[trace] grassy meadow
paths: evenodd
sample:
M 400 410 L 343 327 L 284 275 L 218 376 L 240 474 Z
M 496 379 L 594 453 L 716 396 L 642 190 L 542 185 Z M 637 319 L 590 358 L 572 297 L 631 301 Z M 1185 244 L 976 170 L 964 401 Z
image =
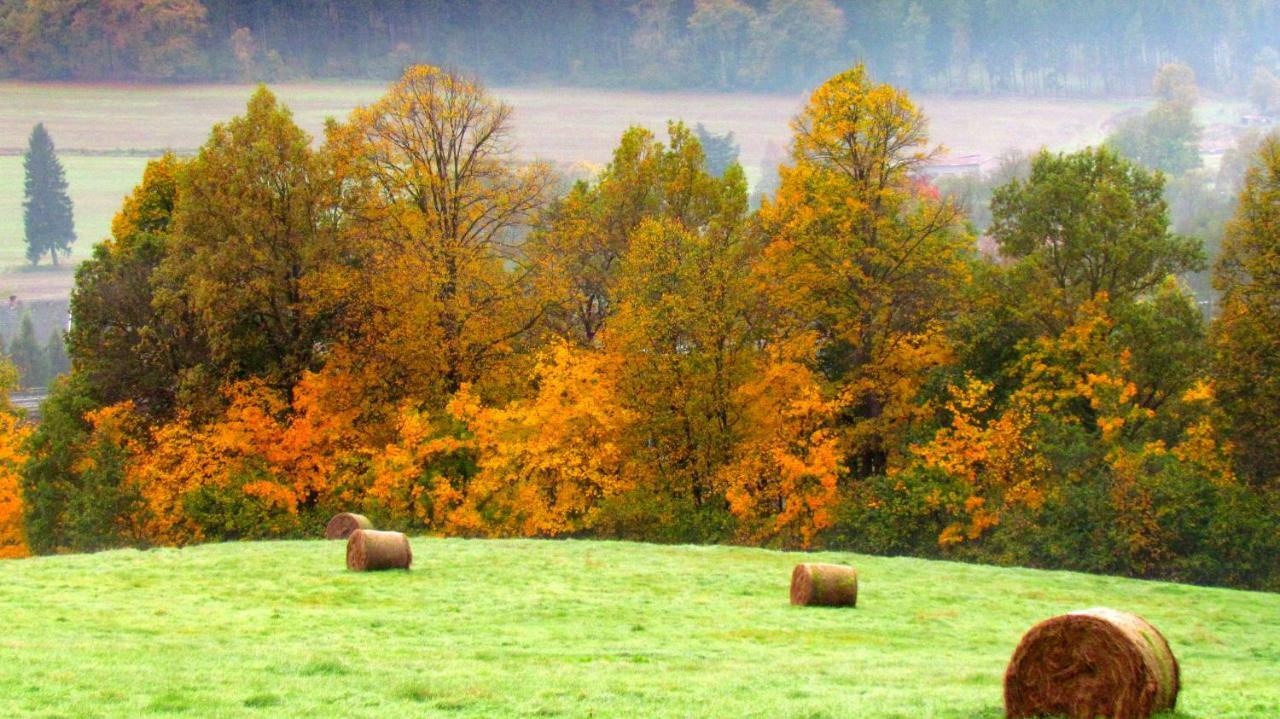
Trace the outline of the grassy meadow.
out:
M 47 717 L 730 717 L 995 719 L 1002 716 L 1001 674 L 1021 634 L 1038 620 L 1074 609 L 1104 605 L 1141 613 L 1166 634 L 1184 670 L 1177 718 L 1239 719 L 1280 716 L 1280 596 L 1075 574 L 831 553 L 808 555 L 729 547 L 675 547 L 588 541 L 497 541 L 417 538 L 413 571 L 360 574 L 345 571 L 343 541 L 239 543 L 0 562 L 0 716 Z M 791 567 L 804 560 L 849 562 L 861 569 L 861 600 L 856 610 L 790 607 L 787 592 Z

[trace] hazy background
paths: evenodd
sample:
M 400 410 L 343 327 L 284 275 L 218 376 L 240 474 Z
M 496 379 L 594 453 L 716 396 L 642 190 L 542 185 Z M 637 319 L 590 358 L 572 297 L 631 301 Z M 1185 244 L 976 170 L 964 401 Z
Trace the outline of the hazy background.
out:
M 1032 0 L 626 0 L 551 0 L 543 2 L 404 0 L 318 0 L 299 4 L 256 0 L 0 0 L 0 296 L 64 300 L 73 282 L 72 269 L 23 266 L 21 154 L 33 124 L 46 123 L 68 174 L 78 236 L 71 263 L 89 255 L 148 159 L 168 149 L 187 155 L 204 141 L 212 124 L 241 112 L 255 82 L 268 82 L 310 133 L 379 95 L 407 64 L 423 62 L 453 66 L 479 76 L 513 107 L 520 156 L 555 161 L 566 173 L 586 175 L 606 162 L 623 129 L 635 123 L 659 130 L 669 118 L 703 123 L 713 132 L 733 132 L 749 180 L 757 186 L 784 158 L 789 122 L 808 90 L 838 70 L 863 61 L 876 79 L 906 87 L 929 116 L 932 140 L 949 148 L 939 174 L 992 173 L 1008 150 L 1069 149 L 1102 142 L 1119 124 L 1150 107 L 1151 78 L 1163 62 L 1179 61 L 1194 69 L 1202 98 L 1196 109 L 1205 167 L 1211 172 L 1267 99 L 1259 93 L 1270 87 L 1279 102 L 1280 2 L 1043 2 Z

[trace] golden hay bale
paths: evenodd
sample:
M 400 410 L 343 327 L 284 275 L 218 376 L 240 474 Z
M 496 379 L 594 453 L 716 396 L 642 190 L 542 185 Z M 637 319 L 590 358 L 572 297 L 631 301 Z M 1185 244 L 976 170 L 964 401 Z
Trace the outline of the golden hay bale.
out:
M 353 571 L 369 571 L 389 569 L 409 569 L 412 562 L 412 552 L 408 539 L 404 534 L 397 532 L 357 529 L 348 537 L 347 552 L 347 568 Z
M 352 513 L 341 513 L 334 516 L 327 524 L 325 530 L 325 538 L 330 540 L 337 539 L 347 539 L 354 530 L 361 529 L 373 529 L 373 523 L 363 515 Z
M 1160 632 L 1137 615 L 1104 608 L 1095 608 L 1055 617 L 1039 623 L 1024 635 L 1011 659 L 1004 678 L 1005 708 L 1008 719 L 1053 716 L 1074 719 L 1145 719 L 1156 713 L 1174 708 L 1180 684 L 1179 666 L 1168 644 Z
M 843 606 L 856 607 L 858 584 L 857 572 L 851 567 L 822 563 L 797 564 L 793 571 L 790 593 L 791 604 L 805 606 Z

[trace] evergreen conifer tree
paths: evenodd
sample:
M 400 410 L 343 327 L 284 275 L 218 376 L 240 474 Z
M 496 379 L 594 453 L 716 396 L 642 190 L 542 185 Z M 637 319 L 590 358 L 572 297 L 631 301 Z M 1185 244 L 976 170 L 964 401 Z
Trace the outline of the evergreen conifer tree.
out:
M 12 342 L 10 350 L 11 358 L 19 373 L 19 386 L 25 388 L 44 387 L 48 379 L 48 363 L 44 348 L 37 341 L 30 315 L 24 315 L 19 333 Z
M 56 156 L 52 139 L 42 124 L 37 124 L 31 133 L 28 150 L 24 156 L 25 183 L 24 220 L 27 257 L 34 267 L 46 253 L 50 255 L 53 265 L 57 267 L 59 254 L 68 255 L 75 236 L 71 201 L 68 195 L 64 169 Z
M 50 335 L 45 346 L 45 353 L 48 369 L 47 377 L 49 381 L 70 371 L 70 362 L 65 343 L 63 332 L 56 328 Z

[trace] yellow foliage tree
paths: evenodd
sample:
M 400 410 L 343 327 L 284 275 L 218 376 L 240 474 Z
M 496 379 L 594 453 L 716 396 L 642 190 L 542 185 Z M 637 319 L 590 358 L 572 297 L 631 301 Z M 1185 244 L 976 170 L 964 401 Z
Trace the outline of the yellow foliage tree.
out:
M 518 165 L 512 158 L 510 107 L 494 99 L 474 80 L 429 66 L 411 66 L 380 101 L 354 111 L 347 122 L 328 127 L 328 149 L 338 181 L 343 188 L 342 207 L 346 223 L 344 243 L 349 259 L 335 264 L 323 282 L 324 307 L 339 316 L 347 351 L 333 356 L 353 376 L 363 378 L 372 400 L 393 407 L 406 397 L 438 408 L 465 383 L 502 384 L 502 365 L 540 318 L 538 303 L 527 292 L 528 266 L 515 238 L 544 202 L 551 172 L 544 164 Z
M 668 124 L 668 143 L 659 142 L 650 130 L 634 126 L 624 133 L 609 165 L 592 183 L 578 182 L 565 197 L 550 205 L 529 241 L 529 255 L 537 271 L 539 287 L 548 308 L 547 323 L 555 333 L 592 347 L 598 345 L 597 337 L 619 307 L 617 284 L 636 231 L 647 221 L 658 221 L 696 232 L 725 210 L 725 193 L 735 193 L 742 176 L 739 169 L 729 184 L 707 172 L 705 154 L 696 137 L 682 122 Z M 731 210 L 741 203 L 733 199 Z
M 778 541 L 787 546 L 809 547 L 819 532 L 832 525 L 839 496 L 839 482 L 843 469 L 841 462 L 843 444 L 835 425 L 841 403 L 826 397 L 820 378 L 804 364 L 776 357 L 737 392 L 745 407 L 744 437 L 732 461 L 723 467 L 718 477 L 733 514 L 739 520 L 744 540 L 753 541 Z
M 632 488 L 623 464 L 627 455 L 624 441 L 633 418 L 622 402 L 617 387 L 621 358 L 595 350 L 577 349 L 562 340 L 545 352 L 533 375 L 538 389 L 533 397 L 498 408 L 483 408 L 465 387 L 452 409 L 474 434 L 479 471 L 470 485 L 467 503 L 474 517 L 483 517 L 487 533 L 551 536 L 576 533 L 592 527 L 601 502 Z
M 986 530 L 998 524 L 1004 509 L 1019 504 L 1036 509 L 1043 503 L 1046 476 L 1050 468 L 1047 460 L 1039 453 L 1033 427 L 1033 415 L 1024 402 L 1014 403 L 991 419 L 984 418 L 992 409 L 991 384 L 969 376 L 965 384 L 954 388 L 945 408 L 951 417 L 950 423 L 939 429 L 928 444 L 912 446 L 912 450 L 925 467 L 938 470 L 964 484 L 964 495 L 945 508 L 950 516 L 959 518 L 944 529 L 938 541 L 943 546 L 980 538 Z
M 765 336 L 761 299 L 750 291 L 749 281 L 756 245 L 745 223 L 746 193 L 741 171 L 734 167 L 726 173 L 721 212 L 702 230 L 690 230 L 674 220 L 648 220 L 634 232 L 617 281 L 618 313 L 604 335 L 605 349 L 625 358 L 619 366 L 622 401 L 636 416 L 632 451 L 648 488 L 669 499 L 701 507 L 710 502 L 723 503 L 715 485 L 715 475 L 729 459 L 742 432 L 743 412 L 735 390 L 751 378 L 762 359 L 760 348 Z
M 959 290 L 968 278 L 967 260 L 974 242 L 964 229 L 958 208 L 915 179 L 916 172 L 936 151 L 928 151 L 924 117 L 900 89 L 871 82 L 861 65 L 833 77 L 815 91 L 793 125 L 795 133 L 789 166 L 781 167 L 781 189 L 760 210 L 760 221 L 769 238 L 760 275 L 761 288 L 781 310 L 784 333 L 818 331 L 818 365 L 825 376 L 840 384 L 855 433 L 848 448 L 854 476 L 883 473 L 902 445 L 904 430 L 913 416 L 924 416 L 911 408 L 925 372 L 950 358 L 940 329 L 955 313 Z

